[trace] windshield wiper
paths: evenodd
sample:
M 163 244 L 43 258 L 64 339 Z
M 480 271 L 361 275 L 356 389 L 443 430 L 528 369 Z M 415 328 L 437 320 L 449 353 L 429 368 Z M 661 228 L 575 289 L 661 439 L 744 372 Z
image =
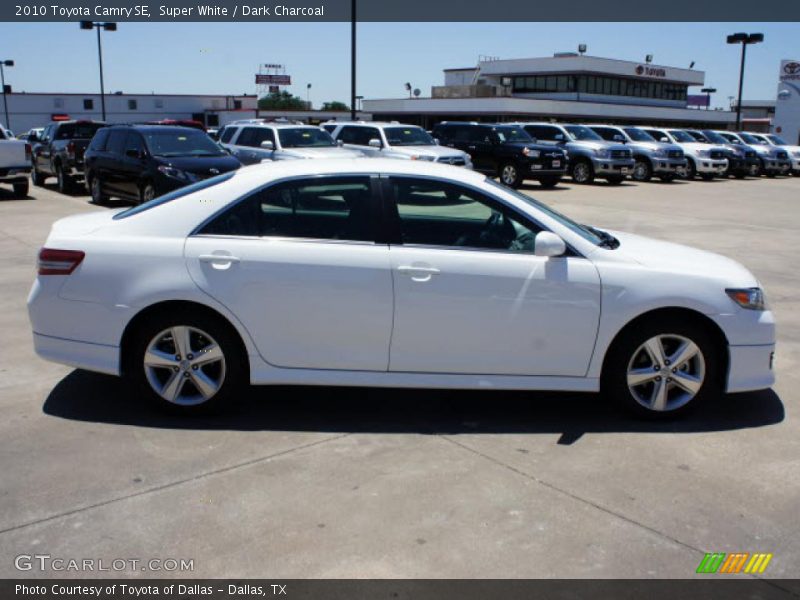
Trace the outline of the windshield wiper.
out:
M 582 225 L 583 228 L 589 231 L 602 239 L 599 246 L 604 247 L 611 249 L 616 249 L 620 244 L 619 240 L 612 235 L 605 231 L 586 225 Z

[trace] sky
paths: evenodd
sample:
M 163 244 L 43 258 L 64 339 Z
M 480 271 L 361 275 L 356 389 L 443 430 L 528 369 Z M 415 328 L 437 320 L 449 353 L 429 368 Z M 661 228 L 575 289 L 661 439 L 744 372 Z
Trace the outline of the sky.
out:
M 765 43 L 749 46 L 743 98 L 747 100 L 775 99 L 780 59 L 800 59 L 800 23 L 525 23 L 359 23 L 358 28 L 358 93 L 368 99 L 404 97 L 406 81 L 429 97 L 431 86 L 443 84 L 443 68 L 475 66 L 479 55 L 513 58 L 548 56 L 560 51 L 574 51 L 579 43 L 587 43 L 589 55 L 639 61 L 647 54 L 654 54 L 653 64 L 686 68 L 694 60 L 696 69 L 706 71 L 706 85 L 718 89 L 711 105 L 729 107 L 728 97 L 737 95 L 740 47 L 725 44 L 725 35 L 740 31 L 765 33 Z M 333 100 L 350 101 L 350 23 L 122 23 L 116 32 L 102 33 L 106 92 L 147 93 L 230 94 L 255 93 L 254 75 L 260 63 L 283 63 L 294 84 L 285 89 L 306 99 L 307 84 L 311 82 L 310 99 L 315 106 Z M 15 59 L 16 67 L 6 69 L 6 81 L 16 91 L 41 92 L 95 92 L 99 90 L 96 33 L 80 30 L 77 23 L 1 23 L 0 28 L 0 59 Z M 690 88 L 690 93 L 699 93 L 699 88 Z

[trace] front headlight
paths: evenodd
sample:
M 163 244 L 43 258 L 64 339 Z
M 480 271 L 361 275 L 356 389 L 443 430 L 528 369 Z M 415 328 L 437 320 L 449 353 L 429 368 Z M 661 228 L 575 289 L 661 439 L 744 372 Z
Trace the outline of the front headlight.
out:
M 533 149 L 526 147 L 522 149 L 522 154 L 527 157 L 532 158 L 539 158 L 541 154 L 539 150 Z
M 414 155 L 412 157 L 411 155 L 411 160 L 434 161 L 435 157 L 427 155 Z
M 764 294 L 762 289 L 758 288 L 729 288 L 725 290 L 727 295 L 737 304 L 744 309 L 763 311 L 766 307 Z
M 794 157 L 799 158 L 800 158 L 800 151 L 794 151 L 792 154 Z
M 703 158 L 709 158 L 710 156 L 710 151 L 708 150 L 699 150 L 697 153 L 698 157 Z
M 595 149 L 595 153 L 598 157 L 603 158 L 608 158 L 609 156 L 609 150 L 605 148 Z
M 654 156 L 659 158 L 663 158 L 667 157 L 667 151 L 664 149 L 658 149 L 654 151 Z
M 197 180 L 197 176 L 193 174 L 176 168 L 171 166 L 166 165 L 162 165 L 158 167 L 158 171 L 167 176 L 173 178 L 178 179 L 183 181 L 192 182 Z

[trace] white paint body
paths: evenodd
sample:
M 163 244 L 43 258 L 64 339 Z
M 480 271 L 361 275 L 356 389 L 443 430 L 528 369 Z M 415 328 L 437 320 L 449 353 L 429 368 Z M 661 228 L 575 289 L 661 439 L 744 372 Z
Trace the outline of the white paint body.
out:
M 87 256 L 70 276 L 38 276 L 28 300 L 36 350 L 44 358 L 95 371 L 120 375 L 120 345 L 125 327 L 139 311 L 165 300 L 191 301 L 213 309 L 230 322 L 245 342 L 253 384 L 304 384 L 597 391 L 605 353 L 617 333 L 634 318 L 657 308 L 682 307 L 705 315 L 719 326 L 729 343 L 728 392 L 767 388 L 775 381 L 769 364 L 776 340 L 772 312 L 743 310 L 726 295 L 725 288 L 757 287 L 759 282 L 742 265 L 718 255 L 624 233 L 615 233 L 622 243 L 616 250 L 597 246 L 533 205 L 488 182 L 484 176 L 463 168 L 410 161 L 365 158 L 265 163 L 241 169 L 225 182 L 117 221 L 112 210 L 71 217 L 56 222 L 45 245 L 49 248 L 82 250 Z M 291 238 L 253 238 L 191 234 L 198 225 L 250 191 L 281 179 L 326 174 L 402 175 L 440 178 L 481 191 L 561 237 L 575 255 L 551 257 L 522 253 Z M 236 256 L 238 261 L 200 259 L 209 254 Z

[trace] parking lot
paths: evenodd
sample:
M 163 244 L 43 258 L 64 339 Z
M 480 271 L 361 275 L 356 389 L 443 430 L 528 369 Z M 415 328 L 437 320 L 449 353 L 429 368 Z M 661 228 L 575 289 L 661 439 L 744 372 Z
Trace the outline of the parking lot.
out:
M 763 283 L 778 323 L 777 384 L 773 390 L 728 396 L 701 407 L 684 421 L 656 423 L 631 419 L 593 394 L 506 393 L 336 388 L 252 388 L 240 413 L 217 418 L 181 419 L 163 416 L 140 404 L 117 379 L 47 363 L 35 356 L 24 302 L 35 274 L 35 257 L 54 219 L 95 209 L 86 196 L 58 194 L 52 186 L 32 189 L 29 199 L 13 199 L 7 188 L 0 189 L 0 332 L 0 408 L 0 577 L 86 576 L 78 572 L 17 571 L 15 556 L 45 554 L 66 559 L 192 559 L 193 572 L 126 570 L 94 575 L 305 578 L 348 577 L 405 578 L 543 577 L 574 578 L 684 578 L 693 576 L 705 552 L 766 552 L 774 555 L 763 578 L 795 577 L 800 556 L 798 501 L 800 497 L 800 303 L 797 298 L 800 240 L 800 178 L 763 179 L 579 186 L 568 181 L 551 190 L 526 186 L 528 193 L 587 223 L 691 245 L 730 256 L 751 269 Z

